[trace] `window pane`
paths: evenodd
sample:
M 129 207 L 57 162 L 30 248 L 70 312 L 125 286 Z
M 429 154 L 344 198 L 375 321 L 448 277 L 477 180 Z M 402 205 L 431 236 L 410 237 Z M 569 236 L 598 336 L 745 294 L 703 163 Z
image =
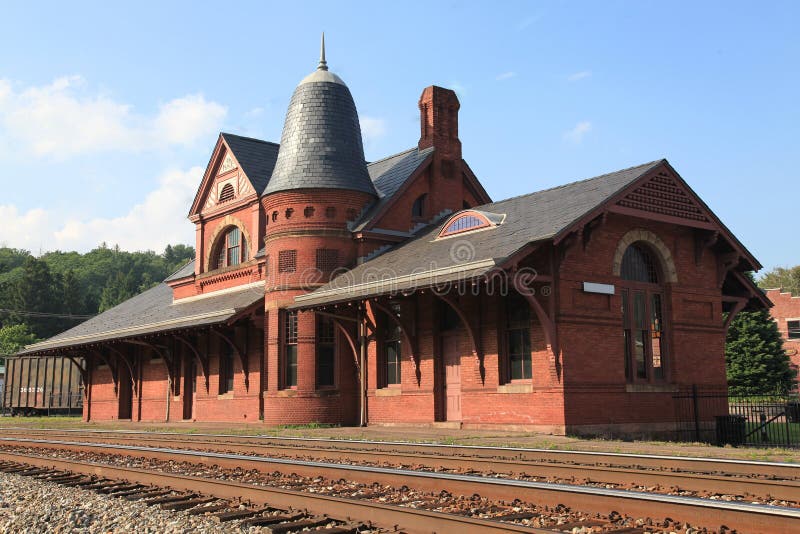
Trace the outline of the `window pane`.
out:
M 286 345 L 286 387 L 292 387 L 297 385 L 297 345 Z
M 645 292 L 637 291 L 633 294 L 634 299 L 633 303 L 634 313 L 634 326 L 638 329 L 647 329 L 646 306 Z
M 529 329 L 523 329 L 507 330 L 507 336 L 509 352 L 510 370 L 510 377 L 512 380 L 523 379 L 528 379 L 532 377 Z
M 627 289 L 623 289 L 621 293 L 622 301 L 622 310 L 623 324 L 624 328 L 629 328 L 629 310 L 628 312 L 629 304 L 629 292 Z
M 662 357 L 663 351 L 663 325 L 662 318 L 661 295 L 652 295 L 651 304 L 651 351 L 653 371 L 654 377 L 660 379 L 664 377 L 664 373 Z
M 788 339 L 800 339 L 800 321 L 787 321 L 788 331 Z
M 333 386 L 335 382 L 334 379 L 334 355 L 335 353 L 334 346 L 330 345 L 322 345 L 318 347 L 317 372 L 317 382 L 318 386 Z
M 216 268 L 221 268 L 226 265 L 225 261 L 226 257 L 226 249 L 224 245 L 220 248 L 218 255 Z
M 387 342 L 386 347 L 386 384 L 400 384 L 400 341 L 393 341 L 391 342 Z
M 240 250 L 238 245 L 228 249 L 228 266 L 238 265 L 240 262 Z
M 624 363 L 625 373 L 626 379 L 632 379 L 631 366 L 630 341 L 631 338 L 630 330 L 626 329 L 624 332 Z
M 645 346 L 644 344 L 647 332 L 642 330 L 636 330 L 634 336 L 634 352 L 636 364 L 637 378 L 647 378 L 647 372 L 645 356 Z

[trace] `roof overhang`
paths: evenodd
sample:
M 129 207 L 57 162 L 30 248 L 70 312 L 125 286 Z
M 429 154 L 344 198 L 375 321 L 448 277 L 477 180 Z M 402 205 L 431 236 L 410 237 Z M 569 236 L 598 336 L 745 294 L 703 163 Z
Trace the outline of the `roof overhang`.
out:
M 303 310 L 387 295 L 407 294 L 420 289 L 435 288 L 440 291 L 457 283 L 473 279 L 488 273 L 497 267 L 496 259 L 488 258 L 486 259 L 435 269 L 416 271 L 406 275 L 397 276 L 381 276 L 380 272 L 369 271 L 364 274 L 363 280 L 350 280 L 350 284 L 320 290 L 296 297 L 295 302 L 289 309 Z M 340 276 L 346 279 L 352 273 L 345 273 Z

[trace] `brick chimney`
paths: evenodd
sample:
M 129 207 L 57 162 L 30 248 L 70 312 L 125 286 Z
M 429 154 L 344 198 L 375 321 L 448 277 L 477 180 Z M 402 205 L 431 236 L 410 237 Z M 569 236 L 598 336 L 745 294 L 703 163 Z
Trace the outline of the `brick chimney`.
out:
M 423 90 L 419 103 L 421 123 L 421 135 L 418 145 L 420 150 L 433 146 L 437 154 L 437 158 L 446 161 L 460 161 L 462 157 L 461 143 L 458 137 L 458 113 L 460 106 L 456 93 L 452 90 L 436 86 L 429 86 Z

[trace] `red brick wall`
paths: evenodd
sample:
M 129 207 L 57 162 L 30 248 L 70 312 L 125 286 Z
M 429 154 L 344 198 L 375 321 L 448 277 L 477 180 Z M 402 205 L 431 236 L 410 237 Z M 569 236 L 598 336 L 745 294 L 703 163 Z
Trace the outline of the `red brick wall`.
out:
M 800 296 L 795 297 L 790 293 L 784 293 L 777 289 L 767 291 L 767 297 L 773 302 L 774 306 L 770 311 L 773 318 L 776 322 L 779 330 L 784 340 L 784 347 L 789 355 L 793 366 L 800 367 L 800 340 L 790 340 L 788 337 L 788 327 L 787 320 L 800 320 Z

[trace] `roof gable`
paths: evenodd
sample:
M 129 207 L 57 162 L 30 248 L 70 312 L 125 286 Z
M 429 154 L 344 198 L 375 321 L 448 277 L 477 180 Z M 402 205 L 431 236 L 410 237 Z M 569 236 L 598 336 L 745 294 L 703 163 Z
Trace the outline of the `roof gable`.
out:
M 232 184 L 238 199 L 254 195 L 258 196 L 267 184 L 277 157 L 278 145 L 273 143 L 226 133 L 221 133 L 218 139 L 189 213 L 189 217 L 217 206 L 219 192 L 226 182 Z M 237 168 L 241 172 L 233 172 Z

